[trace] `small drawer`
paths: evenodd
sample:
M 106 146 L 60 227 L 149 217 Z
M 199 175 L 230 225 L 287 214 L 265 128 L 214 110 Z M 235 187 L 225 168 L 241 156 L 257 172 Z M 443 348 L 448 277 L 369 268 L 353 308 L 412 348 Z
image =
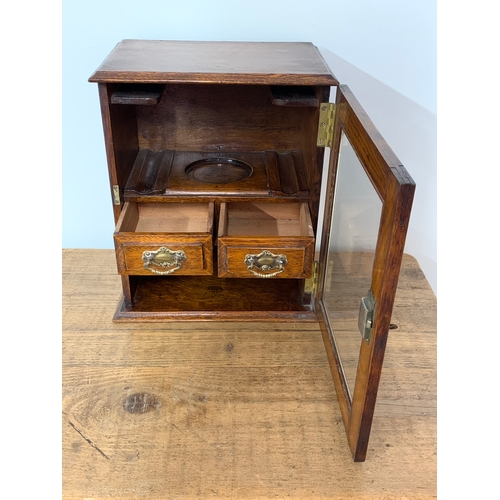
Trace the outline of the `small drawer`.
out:
M 116 226 L 114 238 L 118 270 L 119 274 L 132 275 L 213 275 L 213 225 L 214 203 L 148 203 L 126 202 Z
M 218 238 L 218 277 L 254 278 L 311 278 L 315 243 L 308 203 L 291 202 L 259 203 L 234 203 L 221 203 Z

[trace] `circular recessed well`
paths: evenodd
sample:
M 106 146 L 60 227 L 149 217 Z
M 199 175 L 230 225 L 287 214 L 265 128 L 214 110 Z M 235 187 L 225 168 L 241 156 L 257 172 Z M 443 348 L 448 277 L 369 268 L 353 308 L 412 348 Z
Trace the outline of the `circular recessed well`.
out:
M 252 175 L 253 171 L 252 167 L 243 161 L 231 158 L 206 158 L 190 163 L 185 169 L 185 174 L 192 179 L 202 183 L 219 184 L 227 184 L 241 181 L 246 179 Z

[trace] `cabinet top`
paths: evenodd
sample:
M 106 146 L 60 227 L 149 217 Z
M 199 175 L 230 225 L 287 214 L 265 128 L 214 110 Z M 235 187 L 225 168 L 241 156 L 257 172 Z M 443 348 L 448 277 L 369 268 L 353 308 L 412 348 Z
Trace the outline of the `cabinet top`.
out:
M 338 85 L 338 81 L 333 75 L 316 47 L 310 42 L 219 42 L 140 40 L 122 40 L 113 50 L 89 79 L 90 82 L 196 83 L 263 84 L 301 85 Z

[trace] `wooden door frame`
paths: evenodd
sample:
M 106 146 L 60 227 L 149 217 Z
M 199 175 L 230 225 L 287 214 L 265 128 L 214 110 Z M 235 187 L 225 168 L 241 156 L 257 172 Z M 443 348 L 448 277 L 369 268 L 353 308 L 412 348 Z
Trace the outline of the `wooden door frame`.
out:
M 383 138 L 348 87 L 342 84 L 337 93 L 334 132 L 334 144 L 331 151 L 325 203 L 325 212 L 320 253 L 320 271 L 318 291 L 316 295 L 316 308 L 333 379 L 349 444 L 354 460 L 360 462 L 365 460 L 390 323 L 415 187 L 415 183 Z M 373 326 L 369 342 L 363 340 L 361 344 L 355 384 L 351 401 L 342 367 L 322 299 L 325 279 L 333 206 L 342 131 L 350 142 L 359 160 L 383 204 L 373 267 L 371 290 L 375 298 Z

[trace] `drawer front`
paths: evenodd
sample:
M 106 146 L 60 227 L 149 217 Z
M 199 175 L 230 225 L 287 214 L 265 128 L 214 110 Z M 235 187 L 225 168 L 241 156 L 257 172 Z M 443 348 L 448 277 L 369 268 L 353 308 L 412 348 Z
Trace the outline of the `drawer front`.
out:
M 226 277 L 271 279 L 288 278 L 311 278 L 314 253 L 314 239 L 286 240 L 279 238 L 272 238 L 262 241 L 242 241 L 232 237 L 228 238 L 221 237 L 218 241 L 218 277 Z
M 213 260 L 212 235 L 169 235 L 164 237 L 157 235 L 137 235 L 133 233 L 118 233 L 114 235 L 118 272 L 125 275 L 213 275 Z

